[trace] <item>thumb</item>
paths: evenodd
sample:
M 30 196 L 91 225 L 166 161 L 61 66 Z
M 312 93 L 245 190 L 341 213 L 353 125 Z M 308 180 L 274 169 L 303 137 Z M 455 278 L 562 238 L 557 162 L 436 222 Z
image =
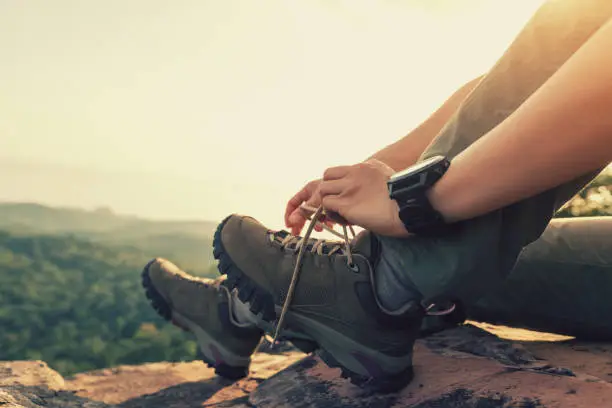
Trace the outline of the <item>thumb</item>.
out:
M 351 223 L 346 219 L 345 214 L 346 207 L 343 200 L 336 195 L 331 195 L 323 197 L 322 201 L 322 205 L 326 212 L 326 218 L 333 223 L 337 223 L 341 225 L 350 225 Z
M 319 188 L 317 188 L 317 190 L 313 192 L 313 193 L 309 199 L 307 200 L 305 204 L 310 207 L 314 208 L 318 208 L 321 204 L 321 194 Z
M 342 200 L 336 195 L 327 195 L 321 199 L 321 204 L 328 214 L 331 212 L 341 214 Z

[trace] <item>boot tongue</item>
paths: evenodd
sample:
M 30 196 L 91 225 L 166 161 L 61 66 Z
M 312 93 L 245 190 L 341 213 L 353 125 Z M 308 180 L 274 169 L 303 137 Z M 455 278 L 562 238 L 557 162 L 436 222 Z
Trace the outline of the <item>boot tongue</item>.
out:
M 351 242 L 351 248 L 353 252 L 363 255 L 371 261 L 377 259 L 380 252 L 380 242 L 374 234 L 369 231 L 365 230 L 359 233 Z

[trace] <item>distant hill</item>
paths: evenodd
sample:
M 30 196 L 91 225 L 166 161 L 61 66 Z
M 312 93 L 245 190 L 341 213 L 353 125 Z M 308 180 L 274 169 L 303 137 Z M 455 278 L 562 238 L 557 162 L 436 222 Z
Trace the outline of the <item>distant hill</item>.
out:
M 43 359 L 64 374 L 116 365 L 161 360 L 189 360 L 194 358 L 197 346 L 190 338 L 159 319 L 147 302 L 140 284 L 140 272 L 147 261 L 156 256 L 166 257 L 191 273 L 202 276 L 218 277 L 213 260 L 211 244 L 215 223 L 203 221 L 155 221 L 116 214 L 106 208 L 92 211 L 70 208 L 54 208 L 34 203 L 0 203 L 0 360 Z
M 123 236 L 129 236 L 135 233 L 142 234 L 150 233 L 159 234 L 187 233 L 199 236 L 210 237 L 217 223 L 196 220 L 190 221 L 155 221 L 132 216 L 120 215 L 107 208 L 102 208 L 92 211 L 74 208 L 51 207 L 34 203 L 0 203 L 0 229 L 24 228 L 46 233 L 74 233 L 97 234 L 113 233 Z
M 149 255 L 181 260 L 185 268 L 202 272 L 208 270 L 213 262 L 211 245 L 213 232 L 217 224 L 212 222 L 195 220 L 191 221 L 157 221 L 144 219 L 133 216 L 119 215 L 106 208 L 90 211 L 74 208 L 64 208 L 50 207 L 34 203 L 0 203 L 0 229 L 17 234 L 37 234 L 70 235 L 112 246 L 130 246 L 141 250 Z

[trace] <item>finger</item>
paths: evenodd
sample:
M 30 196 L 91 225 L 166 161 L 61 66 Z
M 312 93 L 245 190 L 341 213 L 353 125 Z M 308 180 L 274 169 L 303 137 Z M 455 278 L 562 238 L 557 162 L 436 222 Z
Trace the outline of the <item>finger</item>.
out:
M 323 213 L 319 219 L 316 225 L 318 228 L 325 229 L 325 227 L 332 229 L 336 223 L 336 222 L 328 218 L 327 213 Z
M 319 191 L 322 180 L 318 180 L 317 184 L 312 191 L 310 196 L 307 201 L 301 204 L 300 207 L 304 215 L 308 218 L 315 212 L 320 205 L 321 200 L 320 189 Z
M 307 219 L 307 217 L 303 214 L 299 208 L 297 208 L 289 215 L 287 223 L 288 224 L 287 226 L 292 228 L 296 227 L 297 228 L 302 229 Z
M 324 197 L 328 195 L 339 195 L 343 193 L 346 189 L 349 183 L 346 179 L 336 180 L 324 181 L 320 184 L 319 189 L 320 197 Z
M 342 216 L 337 212 L 333 211 L 331 211 L 327 213 L 327 217 L 335 223 L 342 225 L 349 225 L 350 223 Z
M 346 207 L 345 203 L 345 199 L 340 196 L 336 195 L 328 195 L 324 197 L 323 196 L 322 205 L 326 212 L 326 216 L 328 220 L 334 223 L 344 225 L 348 225 L 352 224 L 344 217 L 344 211 Z
M 317 206 L 313 206 L 308 203 L 302 203 L 299 208 L 299 211 L 307 218 L 308 218 L 317 211 L 318 205 Z
M 322 198 L 322 205 L 325 210 L 329 219 L 332 219 L 331 214 L 333 217 L 332 213 L 336 213 L 341 214 L 342 202 L 343 201 L 338 195 L 327 195 Z
M 305 201 L 309 199 L 311 195 L 311 192 L 309 188 L 309 184 L 304 187 L 289 200 L 286 207 L 285 216 L 285 223 L 288 228 L 290 226 L 289 222 L 289 218 L 292 213 Z
M 321 205 L 321 197 L 318 189 L 310 198 L 307 202 L 301 204 L 300 209 L 304 215 L 308 218 L 314 214 Z
M 352 166 L 339 166 L 335 167 L 332 167 L 327 169 L 324 173 L 323 180 L 327 181 L 328 180 L 334 180 L 339 179 L 346 176 L 349 172 Z

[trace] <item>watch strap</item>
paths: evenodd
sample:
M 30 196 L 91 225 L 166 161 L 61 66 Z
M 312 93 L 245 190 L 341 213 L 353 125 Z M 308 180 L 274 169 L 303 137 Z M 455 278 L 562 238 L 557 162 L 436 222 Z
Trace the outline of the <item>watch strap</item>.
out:
M 398 203 L 399 207 L 399 215 L 400 219 L 408 231 L 420 235 L 438 235 L 446 232 L 451 229 L 450 225 L 446 223 L 442 215 L 432 207 L 424 192 L 422 195 L 417 195 L 406 199 Z

